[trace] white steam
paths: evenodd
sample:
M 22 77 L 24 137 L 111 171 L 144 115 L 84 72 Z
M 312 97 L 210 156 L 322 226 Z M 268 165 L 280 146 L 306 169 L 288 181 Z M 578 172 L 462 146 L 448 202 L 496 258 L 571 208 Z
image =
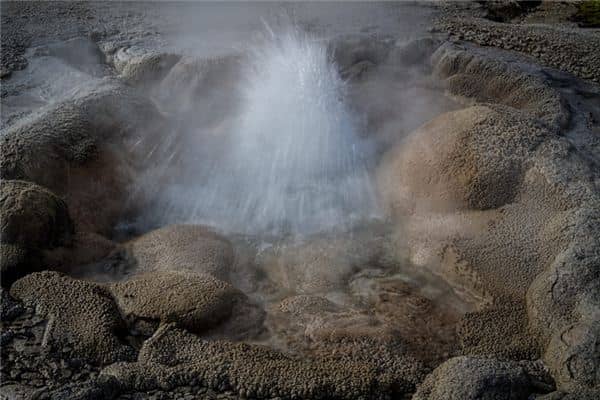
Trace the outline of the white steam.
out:
M 375 216 L 377 207 L 367 166 L 370 150 L 369 145 L 359 135 L 361 124 L 345 103 L 345 85 L 327 51 L 326 44 L 296 30 L 289 30 L 285 33 L 272 34 L 266 42 L 252 51 L 245 62 L 240 92 L 239 106 L 232 108 L 233 115 L 227 126 L 228 131 L 220 136 L 225 144 L 223 153 L 211 155 L 211 149 L 202 149 L 202 159 L 192 163 L 186 162 L 189 176 L 191 168 L 197 171 L 197 182 L 173 185 L 163 192 L 162 215 L 170 222 L 206 223 L 224 231 L 258 234 L 305 234 L 332 229 L 344 229 L 355 223 Z M 186 149 L 187 155 L 194 149 Z

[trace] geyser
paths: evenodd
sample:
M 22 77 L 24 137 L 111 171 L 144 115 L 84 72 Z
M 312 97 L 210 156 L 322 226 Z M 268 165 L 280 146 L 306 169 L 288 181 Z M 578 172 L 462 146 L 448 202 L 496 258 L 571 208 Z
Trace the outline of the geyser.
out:
M 264 41 L 249 52 L 242 71 L 238 107 L 232 107 L 225 131 L 217 136 L 218 147 L 225 149 L 222 153 L 204 148 L 201 157 L 183 156 L 191 159 L 182 162 L 186 182 L 177 181 L 161 194 L 160 214 L 169 222 L 205 223 L 228 232 L 275 235 L 290 234 L 307 234 L 332 229 L 345 229 L 358 222 L 376 216 L 377 209 L 368 166 L 371 150 L 368 141 L 360 136 L 361 121 L 349 108 L 344 100 L 346 87 L 324 43 L 297 29 L 290 29 L 276 35 L 267 29 L 269 33 Z M 188 147 L 182 154 L 194 153 Z M 199 130 L 194 134 L 205 134 L 205 130 Z

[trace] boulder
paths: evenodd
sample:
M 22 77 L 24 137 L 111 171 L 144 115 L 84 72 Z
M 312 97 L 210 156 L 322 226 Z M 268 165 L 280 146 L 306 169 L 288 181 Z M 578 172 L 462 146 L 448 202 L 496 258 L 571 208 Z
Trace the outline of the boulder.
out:
M 115 298 L 122 312 L 131 321 L 142 320 L 155 320 L 165 323 L 172 322 L 192 332 L 201 332 L 209 330 L 232 315 L 233 308 L 238 304 L 247 301 L 246 296 L 229 284 L 214 278 L 211 275 L 186 271 L 158 271 L 135 276 L 129 280 L 112 284 L 109 289 Z
M 242 397 L 265 398 L 279 397 L 288 398 L 343 398 L 352 399 L 378 397 L 396 394 L 409 393 L 422 373 L 416 362 L 396 359 L 396 369 L 380 368 L 377 363 L 356 361 L 349 355 L 337 358 L 298 359 L 263 346 L 223 341 L 207 341 L 170 325 L 162 325 L 143 346 L 137 363 L 116 363 L 104 369 L 100 375 L 114 376 L 125 390 L 146 391 L 158 388 L 168 390 L 181 383 L 193 381 L 217 390 L 227 387 Z
M 507 303 L 491 306 L 482 310 L 466 313 L 462 317 L 457 325 L 457 332 L 462 354 L 476 356 L 492 356 L 500 359 L 515 360 L 535 360 L 539 358 L 538 344 L 535 338 L 528 330 L 528 321 L 524 303 Z
M 132 46 L 118 49 L 109 55 L 109 59 L 113 64 L 120 75 L 126 82 L 133 85 L 151 87 L 158 84 L 160 81 L 179 60 L 182 56 L 174 54 L 152 51 L 139 46 Z
M 517 362 L 503 362 L 493 359 L 462 357 L 456 357 L 450 359 L 439 366 L 420 384 L 412 400 L 443 400 L 450 399 L 473 400 L 527 400 L 529 395 L 533 390 L 530 380 L 526 372 Z
M 129 242 L 125 246 L 127 252 L 134 261 L 136 273 L 155 271 L 184 270 L 211 274 L 219 279 L 226 280 L 234 260 L 234 251 L 230 242 L 224 237 L 216 233 L 207 227 L 198 225 L 171 225 L 150 232 Z
M 15 279 L 28 273 L 40 267 L 42 250 L 71 245 L 74 232 L 74 228 L 65 202 L 48 190 L 33 183 L 15 180 L 4 180 L 0 186 L 0 236 L 2 275 L 2 284 L 9 284 Z
M 142 156 L 146 157 L 153 143 L 151 137 L 161 129 L 162 117 L 151 101 L 140 97 L 134 90 L 110 80 L 104 80 L 91 88 L 84 88 L 71 99 L 44 107 L 37 112 L 18 121 L 3 131 L 0 140 L 0 177 L 4 179 L 25 180 L 45 187 L 65 199 L 78 230 L 107 234 L 111 232 L 117 220 L 125 211 L 129 187 L 141 165 Z
M 52 350 L 60 350 L 67 346 L 72 347 L 76 355 L 103 364 L 108 364 L 118 361 L 132 360 L 135 356 L 135 351 L 120 340 L 118 333 L 126 329 L 118 308 L 108 290 L 98 284 L 72 279 L 57 272 L 46 271 L 33 273 L 17 281 L 11 286 L 10 294 L 28 306 L 35 307 L 37 313 L 47 320 L 43 344 Z
M 549 133 L 540 125 L 514 110 L 497 106 L 485 106 L 481 105 L 442 114 L 414 132 L 384 156 L 377 173 L 377 183 L 385 203 L 392 214 L 410 214 L 420 209 L 442 212 L 470 209 L 483 210 L 496 208 L 513 201 L 524 173 L 524 162 L 534 149 Z
M 0 198 L 1 242 L 7 244 L 17 244 L 30 247 L 43 248 L 50 248 L 71 243 L 73 232 L 73 225 L 65 202 L 48 190 L 38 185 L 29 182 L 13 180 L 4 180 L 0 186 Z
M 440 46 L 431 57 L 431 63 L 434 69 L 434 74 L 443 81 L 450 93 L 463 98 L 468 98 L 481 102 L 488 102 L 501 104 L 525 111 L 544 122 L 554 131 L 566 126 L 570 118 L 569 108 L 565 103 L 558 91 L 546 82 L 546 78 L 537 67 L 527 66 L 522 59 L 510 59 L 501 54 L 487 52 L 479 47 L 467 44 L 456 45 L 447 42 Z

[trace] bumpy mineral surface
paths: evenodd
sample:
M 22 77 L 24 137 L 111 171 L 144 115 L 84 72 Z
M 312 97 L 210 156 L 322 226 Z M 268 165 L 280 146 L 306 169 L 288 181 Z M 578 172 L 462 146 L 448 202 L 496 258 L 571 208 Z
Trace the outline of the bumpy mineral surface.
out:
M 0 255 L 1 275 L 0 398 L 5 399 L 457 399 L 600 399 L 600 31 L 587 22 L 595 2 L 502 2 L 485 3 L 403 4 L 289 4 L 285 18 L 278 4 L 227 5 L 152 3 L 2 3 L 2 109 L 0 139 Z M 352 226 L 302 235 L 227 231 L 217 218 L 196 219 L 199 195 L 208 175 L 223 174 L 219 162 L 231 147 L 230 129 L 244 127 L 237 112 L 247 99 L 252 75 L 264 73 L 251 60 L 270 54 L 248 45 L 260 31 L 273 39 L 284 32 L 278 24 L 293 24 L 318 42 L 345 90 L 332 98 L 346 101 L 365 143 L 365 172 L 377 204 L 371 217 Z M 307 45 L 294 47 L 299 58 L 318 55 Z M 275 58 L 273 71 L 284 71 L 290 60 Z M 286 99 L 296 92 L 285 88 L 267 93 Z M 189 167 L 201 164 L 208 172 Z

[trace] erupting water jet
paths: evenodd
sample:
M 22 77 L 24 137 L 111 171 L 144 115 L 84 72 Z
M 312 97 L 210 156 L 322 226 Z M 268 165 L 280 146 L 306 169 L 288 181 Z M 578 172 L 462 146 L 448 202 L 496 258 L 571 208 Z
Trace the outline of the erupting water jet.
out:
M 196 182 L 183 185 L 179 182 L 165 191 L 167 206 L 162 210 L 177 210 L 162 213 L 167 220 L 209 224 L 225 231 L 258 234 L 307 234 L 332 229 L 343 229 L 377 215 L 376 199 L 370 181 L 368 167 L 371 151 L 369 142 L 360 136 L 361 121 L 349 108 L 344 100 L 346 87 L 324 43 L 297 29 L 291 29 L 276 35 L 267 29 L 270 34 L 263 44 L 254 48 L 248 55 L 240 84 L 240 106 L 228 125 L 228 132 L 220 137 L 228 144 L 223 155 L 213 156 L 208 150 L 206 160 L 185 162 L 187 175 L 193 168 Z

